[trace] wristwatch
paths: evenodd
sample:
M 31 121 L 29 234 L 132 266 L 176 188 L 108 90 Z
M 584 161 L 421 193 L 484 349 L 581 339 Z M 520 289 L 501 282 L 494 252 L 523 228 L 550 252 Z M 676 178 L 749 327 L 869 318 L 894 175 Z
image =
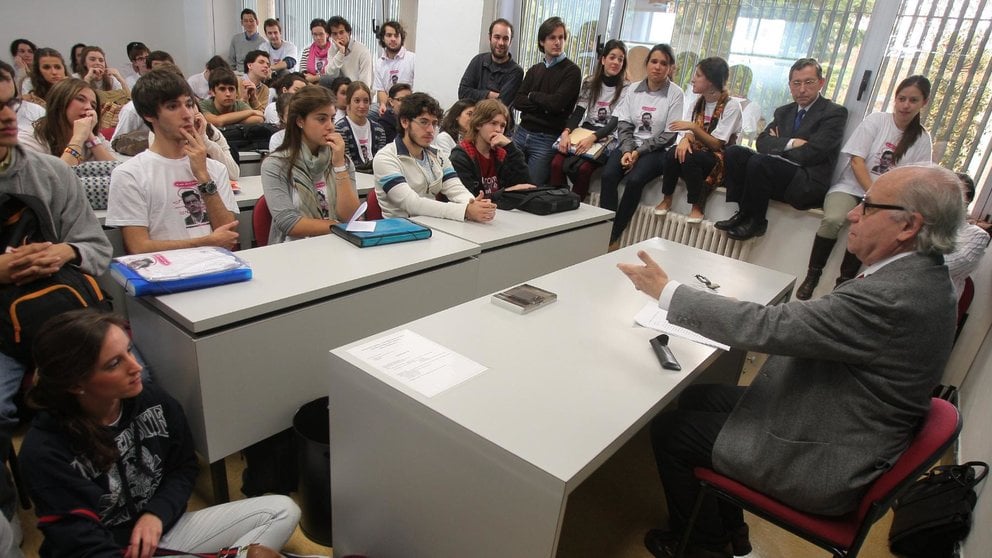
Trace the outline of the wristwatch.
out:
M 216 194 L 218 190 L 216 184 L 212 179 L 210 181 L 203 183 L 198 184 L 197 188 L 200 193 L 204 195 L 211 195 Z

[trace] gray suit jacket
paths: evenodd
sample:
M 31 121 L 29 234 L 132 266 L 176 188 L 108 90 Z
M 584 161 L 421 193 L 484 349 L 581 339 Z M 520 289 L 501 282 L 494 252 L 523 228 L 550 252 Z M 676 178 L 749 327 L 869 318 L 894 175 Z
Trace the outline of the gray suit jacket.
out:
M 939 381 L 951 350 L 956 320 L 956 307 L 948 274 L 940 259 L 914 254 L 891 263 L 866 278 L 849 281 L 830 294 L 816 300 L 767 306 L 727 299 L 684 286 L 677 288 L 667 317 L 670 321 L 737 348 L 771 353 L 769 360 L 733 411 L 719 435 L 712 453 L 715 469 L 800 510 L 827 515 L 840 515 L 855 508 L 867 485 L 888 469 L 908 444 L 929 405 L 929 393 Z
M 823 197 L 831 185 L 832 174 L 840 152 L 847 118 L 847 108 L 821 96 L 810 106 L 797 131 L 792 130 L 799 106 L 794 102 L 777 108 L 774 113 L 774 119 L 756 139 L 757 153 L 782 156 L 800 166 L 786 190 L 786 201 L 798 209 L 805 209 L 822 206 Z M 786 150 L 787 142 L 794 138 L 806 139 L 808 143 L 800 147 Z M 768 132 L 776 128 L 778 136 L 773 136 Z M 791 193 L 795 193 L 797 199 L 788 199 Z

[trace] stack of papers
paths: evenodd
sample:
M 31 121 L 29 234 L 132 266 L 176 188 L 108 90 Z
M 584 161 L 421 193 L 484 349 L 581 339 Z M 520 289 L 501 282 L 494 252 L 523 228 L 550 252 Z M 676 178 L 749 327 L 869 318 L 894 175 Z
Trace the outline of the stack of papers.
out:
M 687 329 L 670 323 L 667 319 L 667 311 L 658 307 L 657 302 L 652 301 L 639 311 L 635 317 L 636 323 L 642 326 L 699 343 L 708 346 L 724 350 L 730 350 L 729 346 L 718 342 Z

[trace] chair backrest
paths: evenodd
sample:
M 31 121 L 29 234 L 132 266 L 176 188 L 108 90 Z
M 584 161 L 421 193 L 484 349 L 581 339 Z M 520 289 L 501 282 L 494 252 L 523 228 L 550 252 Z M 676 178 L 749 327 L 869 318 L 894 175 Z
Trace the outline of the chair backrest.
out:
M 956 439 L 961 429 L 961 419 L 957 408 L 949 402 L 942 399 L 932 398 L 930 408 L 921 427 L 909 446 L 892 467 L 877 479 L 868 490 L 857 511 L 857 516 L 860 521 L 872 514 L 871 522 L 886 511 L 902 490 L 929 469 L 931 465 L 941 457 Z
M 253 232 L 257 246 L 263 246 L 267 245 L 272 221 L 272 217 L 268 209 L 264 195 L 257 200 L 253 210 L 252 218 Z
M 632 82 L 643 80 L 646 75 L 646 69 L 645 64 L 649 50 L 646 46 L 638 45 L 629 49 L 627 57 L 627 79 Z
M 378 220 L 383 219 L 383 215 L 377 199 L 376 191 L 373 189 L 368 191 L 366 200 L 367 204 L 365 215 L 365 221 Z

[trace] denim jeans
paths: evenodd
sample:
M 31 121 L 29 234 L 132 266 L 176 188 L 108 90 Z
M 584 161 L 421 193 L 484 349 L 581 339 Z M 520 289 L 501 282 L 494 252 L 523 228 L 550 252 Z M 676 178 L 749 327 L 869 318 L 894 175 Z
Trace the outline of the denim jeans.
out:
M 258 543 L 277 550 L 281 549 L 293 533 L 300 519 L 300 510 L 290 497 L 279 495 L 266 495 L 212 506 L 198 511 L 185 513 L 171 529 L 163 535 L 159 547 L 190 553 L 195 552 L 215 552 L 222 548 Z
M 557 135 L 527 131 L 521 126 L 517 126 L 511 140 L 524 155 L 527 161 L 531 183 L 538 186 L 542 186 L 548 183 L 551 170 L 551 161 L 556 151 L 552 146 L 557 139 Z

